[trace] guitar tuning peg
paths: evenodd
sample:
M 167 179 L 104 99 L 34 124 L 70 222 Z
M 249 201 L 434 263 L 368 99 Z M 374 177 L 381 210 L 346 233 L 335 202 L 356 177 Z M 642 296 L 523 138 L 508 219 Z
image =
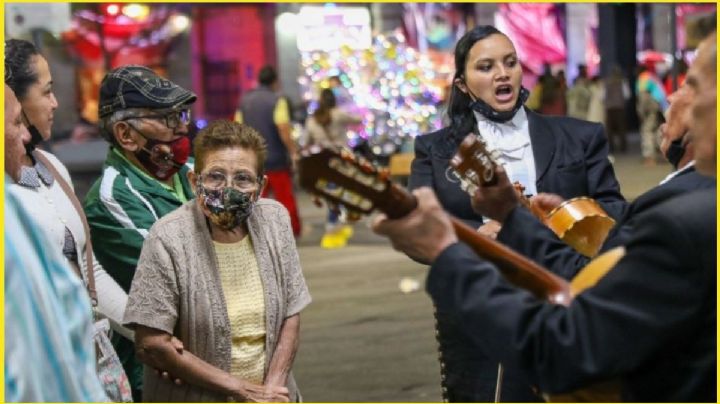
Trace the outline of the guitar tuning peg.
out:
M 346 161 L 353 162 L 357 161 L 356 157 L 351 151 L 346 148 L 341 148 L 340 153 L 342 159 Z
M 313 203 L 316 207 L 321 208 L 323 205 L 322 200 L 319 196 L 315 195 L 312 195 L 312 199 L 311 197 Z
M 390 177 L 390 170 L 386 167 L 384 167 L 379 169 L 378 168 L 377 172 L 379 180 L 383 182 L 387 181 Z
M 376 170 L 373 164 L 364 158 L 363 160 L 359 162 L 360 169 L 365 173 L 368 174 L 373 174 L 377 171 Z
M 353 211 L 348 210 L 346 218 L 348 222 L 356 222 L 362 218 L 363 216 L 361 213 Z

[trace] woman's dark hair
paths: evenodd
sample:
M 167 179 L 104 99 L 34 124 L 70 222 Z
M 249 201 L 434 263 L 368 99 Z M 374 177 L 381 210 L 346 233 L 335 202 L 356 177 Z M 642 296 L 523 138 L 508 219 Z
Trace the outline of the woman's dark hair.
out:
M 312 114 L 318 124 L 320 124 L 327 132 L 327 128 L 331 121 L 331 109 L 336 106 L 336 99 L 334 94 L 331 89 L 323 89 L 320 94 L 318 109 Z
M 5 82 L 15 93 L 18 99 L 21 100 L 25 97 L 29 88 L 39 80 L 38 74 L 33 63 L 33 57 L 41 54 L 31 42 L 17 39 L 10 39 L 5 41 Z
M 494 26 L 484 25 L 476 27 L 469 31 L 457 42 L 454 54 L 456 71 L 453 77 L 453 83 L 449 98 L 448 113 L 451 127 L 449 132 L 458 142 L 474 129 L 476 123 L 474 115 L 469 107 L 471 99 L 467 94 L 461 91 L 454 83 L 457 78 L 463 80 L 468 54 L 475 43 L 492 35 L 496 34 L 505 35 Z

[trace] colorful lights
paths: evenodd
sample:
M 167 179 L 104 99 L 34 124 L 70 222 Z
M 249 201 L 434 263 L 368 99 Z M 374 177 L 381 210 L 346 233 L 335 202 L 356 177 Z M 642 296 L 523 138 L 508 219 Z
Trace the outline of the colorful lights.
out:
M 108 15 L 113 16 L 117 16 L 120 11 L 120 9 L 119 5 L 115 4 L 111 4 L 106 7 L 106 11 Z
M 301 71 L 305 74 L 298 79 L 305 100 L 309 102 L 311 113 L 316 105 L 311 101 L 316 100 L 320 89 L 329 87 L 329 77 L 338 76 L 348 95 L 348 100 L 340 100 L 341 107 L 365 117 L 362 126 L 349 133 L 352 145 L 366 138 L 372 145 L 379 145 L 376 150 L 385 152 L 404 143 L 418 135 L 439 129 L 442 121 L 437 108 L 441 102 L 445 76 L 435 73 L 441 70 L 433 64 L 428 57 L 407 46 L 402 34 L 395 33 L 388 35 L 377 35 L 369 49 L 353 49 L 347 45 L 325 52 L 318 51 L 301 53 Z

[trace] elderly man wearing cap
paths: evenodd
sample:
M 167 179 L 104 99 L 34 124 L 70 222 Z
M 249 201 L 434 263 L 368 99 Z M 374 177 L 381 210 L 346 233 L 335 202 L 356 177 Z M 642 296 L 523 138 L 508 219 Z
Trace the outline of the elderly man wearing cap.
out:
M 143 243 L 149 229 L 158 219 L 174 210 L 194 196 L 186 176 L 189 168 L 185 165 L 192 149 L 188 136 L 189 106 L 197 99 L 195 94 L 157 75 L 147 67 L 130 65 L 114 69 L 106 75 L 100 86 L 99 109 L 100 132 L 110 144 L 102 175 L 91 188 L 85 200 L 84 207 L 90 225 L 95 254 L 106 270 L 125 291 L 129 291 Z M 117 338 L 113 341 L 131 382 L 134 400 L 139 401 L 142 388 L 142 364 L 136 359 L 132 342 L 126 339 Z

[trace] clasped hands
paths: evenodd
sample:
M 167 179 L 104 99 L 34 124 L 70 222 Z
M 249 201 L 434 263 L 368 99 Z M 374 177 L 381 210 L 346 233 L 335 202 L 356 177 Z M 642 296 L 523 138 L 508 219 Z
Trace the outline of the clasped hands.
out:
M 233 397 L 236 401 L 245 402 L 289 402 L 289 390 L 285 386 L 260 385 L 237 379 L 238 385 L 237 392 Z M 166 371 L 155 369 L 156 373 L 166 380 L 171 380 L 177 385 L 182 385 L 182 379 L 173 376 Z M 184 348 L 182 341 L 172 335 L 170 342 L 177 352 L 182 355 Z

